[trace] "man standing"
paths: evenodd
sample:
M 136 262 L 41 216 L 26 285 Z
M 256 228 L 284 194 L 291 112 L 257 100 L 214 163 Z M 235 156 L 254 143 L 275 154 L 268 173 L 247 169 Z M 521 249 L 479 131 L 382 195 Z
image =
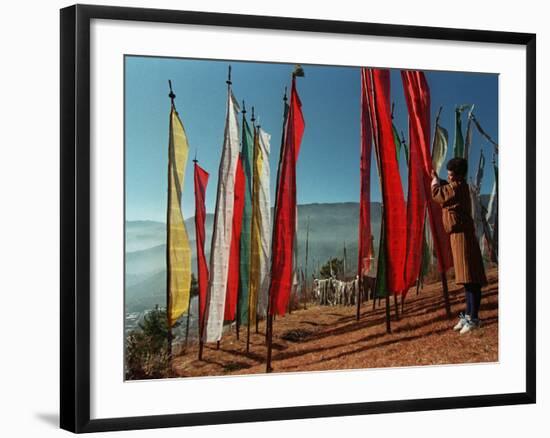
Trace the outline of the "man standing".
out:
M 448 181 L 440 180 L 433 170 L 431 187 L 433 200 L 442 206 L 442 218 L 445 231 L 449 234 L 455 273 L 455 283 L 463 285 L 465 289 L 466 303 L 465 312 L 459 315 L 459 322 L 452 328 L 462 334 L 472 331 L 480 326 L 479 313 L 481 298 L 481 288 L 487 284 L 485 272 L 479 244 L 476 237 L 474 224 L 471 213 L 470 191 L 465 178 L 467 171 L 467 161 L 463 158 L 453 158 L 447 163 Z

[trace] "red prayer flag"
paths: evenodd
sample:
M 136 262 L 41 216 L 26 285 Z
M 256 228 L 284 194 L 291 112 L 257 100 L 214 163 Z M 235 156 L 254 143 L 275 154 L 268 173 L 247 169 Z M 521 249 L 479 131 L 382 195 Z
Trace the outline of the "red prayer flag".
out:
M 234 210 L 232 224 L 232 232 L 228 272 L 228 276 L 224 314 L 224 321 L 233 321 L 235 318 L 238 294 L 240 261 L 240 241 L 245 193 L 245 176 L 240 154 L 236 168 L 234 192 Z
M 430 222 L 438 264 L 439 272 L 446 272 L 453 264 L 449 238 L 443 227 L 441 206 L 433 201 L 431 195 L 431 172 L 433 168 L 430 143 L 430 97 L 429 88 L 424 73 L 420 71 L 401 71 L 403 85 L 409 111 L 411 147 L 411 157 L 413 153 L 413 139 L 416 143 L 417 151 L 422 167 L 424 194 L 427 204 Z
M 296 163 L 305 126 L 300 100 L 296 88 L 296 81 L 293 75 L 289 108 L 285 128 L 285 135 L 281 157 L 279 178 L 277 185 L 272 248 L 271 280 L 269 293 L 270 299 L 270 314 L 284 315 L 288 306 L 288 302 L 292 285 L 294 237 L 296 222 Z
M 422 262 L 422 246 L 424 242 L 424 219 L 426 216 L 426 193 L 424 189 L 424 176 L 422 158 L 420 151 L 420 145 L 419 134 L 423 136 L 427 135 L 429 145 L 429 122 L 430 102 L 428 94 L 427 106 L 422 107 L 426 111 L 428 124 L 425 129 L 420 133 L 412 126 L 412 122 L 409 117 L 409 178 L 407 198 L 407 251 L 405 259 L 405 288 L 403 292 L 406 294 L 409 288 L 415 285 L 417 279 L 420 272 L 420 266 Z
M 407 89 L 405 93 L 409 116 L 409 162 L 407 208 L 407 250 L 405 262 L 405 292 L 415 284 L 420 272 L 422 257 L 425 212 L 427 204 L 427 196 L 424 185 L 424 165 L 423 152 L 430 143 L 430 97 L 429 88 L 428 87 L 413 96 Z M 403 83 L 405 88 L 405 79 L 402 75 Z
M 386 283 L 388 291 L 399 294 L 405 289 L 404 270 L 406 251 L 407 223 L 405 202 L 395 147 L 391 118 L 390 95 L 390 80 L 389 69 L 367 69 L 366 81 L 369 98 L 370 113 L 382 184 L 383 210 L 383 218 L 385 229 L 386 251 Z
M 370 180 L 372 137 L 372 129 L 369 116 L 369 104 L 366 81 L 367 71 L 363 68 L 361 71 L 361 113 L 360 117 L 361 125 L 361 147 L 360 170 L 360 207 L 359 230 L 358 255 L 358 270 L 357 272 L 359 276 L 366 275 L 370 268 L 371 258 L 373 254 L 371 250 L 372 246 L 370 210 Z
M 205 238 L 205 220 L 206 216 L 205 201 L 205 195 L 209 177 L 209 174 L 195 162 L 194 169 L 195 208 L 195 224 L 196 238 L 197 258 L 199 301 L 199 319 L 200 335 L 202 339 L 202 330 L 204 322 L 204 317 L 206 309 L 206 300 L 209 272 L 204 250 Z

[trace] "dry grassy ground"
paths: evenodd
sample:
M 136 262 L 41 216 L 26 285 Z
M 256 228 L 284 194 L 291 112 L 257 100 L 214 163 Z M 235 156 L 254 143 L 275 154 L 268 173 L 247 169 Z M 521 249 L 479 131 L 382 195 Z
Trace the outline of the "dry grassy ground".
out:
M 386 333 L 384 301 L 372 311 L 372 301 L 363 302 L 360 322 L 355 319 L 355 307 L 308 306 L 307 310 L 297 310 L 283 317 L 277 317 L 274 323 L 272 368 L 276 372 L 286 372 L 368 368 L 498 361 L 498 280 L 496 268 L 487 272 L 489 285 L 483 289 L 480 317 L 483 322 L 482 328 L 465 335 L 460 335 L 451 329 L 456 322 L 455 316 L 464 309 L 464 294 L 462 288 L 456 288 L 450 281 L 450 291 L 453 319 L 449 321 L 445 314 L 444 303 L 440 283 L 428 284 L 417 296 L 412 288 L 407 296 L 403 312 L 396 321 L 392 299 L 392 334 Z M 258 334 L 252 329 L 250 351 L 246 353 L 246 327 L 241 329 L 240 340 L 236 339 L 235 329 L 225 334 L 217 350 L 215 344 L 206 344 L 202 361 L 198 361 L 198 345 L 191 344 L 183 354 L 173 359 L 173 373 L 178 376 L 194 376 L 263 373 L 266 367 L 265 325 L 261 321 Z

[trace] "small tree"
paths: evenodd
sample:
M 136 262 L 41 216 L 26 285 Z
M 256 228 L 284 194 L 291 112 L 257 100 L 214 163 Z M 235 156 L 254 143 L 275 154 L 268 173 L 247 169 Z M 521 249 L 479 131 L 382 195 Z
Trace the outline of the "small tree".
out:
M 331 265 L 332 267 L 332 273 L 334 277 L 343 277 L 343 259 L 336 258 L 332 258 L 323 265 L 320 270 L 320 277 L 323 279 L 329 278 L 331 275 Z
M 139 330 L 133 330 L 128 336 L 126 340 L 126 367 L 125 374 L 127 379 L 162 378 L 167 376 L 170 371 L 167 340 L 168 328 L 166 313 L 165 309 L 159 309 L 158 304 L 154 309 L 148 312 L 144 317 L 143 322 L 139 324 Z
M 154 309 L 145 314 L 143 321 L 139 325 L 144 335 L 150 338 L 152 352 L 159 352 L 162 347 L 166 346 L 168 333 L 168 327 L 166 311 L 160 309 L 157 304 Z

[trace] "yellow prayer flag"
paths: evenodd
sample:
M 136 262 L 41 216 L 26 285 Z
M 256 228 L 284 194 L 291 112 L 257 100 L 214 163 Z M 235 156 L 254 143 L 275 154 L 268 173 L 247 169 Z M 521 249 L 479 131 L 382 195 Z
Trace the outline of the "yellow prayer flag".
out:
M 262 214 L 259 203 L 263 162 L 263 156 L 260 145 L 259 134 L 255 129 L 254 144 L 253 179 L 252 202 L 252 219 L 251 234 L 250 267 L 249 300 L 248 318 L 250 326 L 256 324 L 257 313 L 258 293 L 261 283 L 261 242 Z
M 169 328 L 173 326 L 178 318 L 187 311 L 189 306 L 191 279 L 191 250 L 183 216 L 181 201 L 185 172 L 188 156 L 189 146 L 183 125 L 173 105 L 170 116 L 168 180 L 167 241 L 167 312 Z

